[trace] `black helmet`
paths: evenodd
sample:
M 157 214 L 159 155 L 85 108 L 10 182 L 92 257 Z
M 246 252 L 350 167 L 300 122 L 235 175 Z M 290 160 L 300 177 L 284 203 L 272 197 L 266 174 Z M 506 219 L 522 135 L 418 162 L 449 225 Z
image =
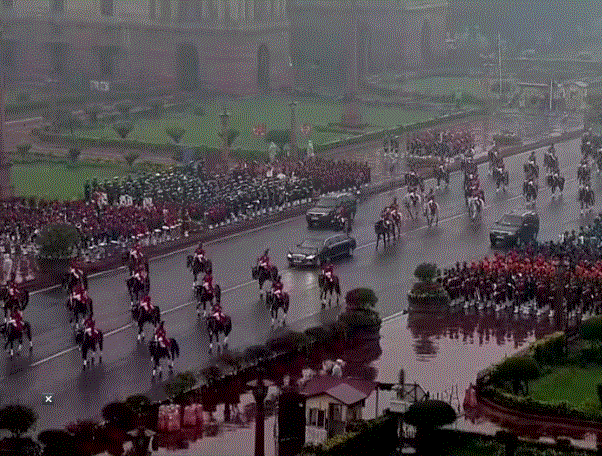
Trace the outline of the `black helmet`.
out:
M 277 277 L 277 281 L 280 282 L 282 278 L 281 279 L 281 275 L 278 275 Z
M 269 253 L 269 248 L 267 248 L 264 253 L 265 256 L 266 254 L 266 257 Z

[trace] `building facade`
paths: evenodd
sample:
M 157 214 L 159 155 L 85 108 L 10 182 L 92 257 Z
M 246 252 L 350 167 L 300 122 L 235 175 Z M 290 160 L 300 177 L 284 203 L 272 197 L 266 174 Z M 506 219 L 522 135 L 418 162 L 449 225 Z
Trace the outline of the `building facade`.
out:
M 6 0 L 2 0 L 3 58 L 9 81 L 25 79 L 39 83 L 49 80 L 87 85 L 90 80 L 123 81 L 141 88 L 172 81 L 182 89 L 189 90 L 206 87 L 226 92 L 245 94 L 286 85 L 289 71 L 289 35 L 285 0 Z
M 1 0 L 1 18 L 3 26 L 2 60 L 5 65 L 8 82 L 23 81 L 40 84 L 49 80 L 88 87 L 91 80 L 118 82 L 140 87 L 172 84 L 182 89 L 192 91 L 202 87 L 237 94 L 250 94 L 291 85 L 295 61 L 296 83 L 347 85 L 353 56 L 351 17 L 352 11 L 349 0 Z M 358 25 L 358 77 L 372 72 L 408 68 L 420 68 L 442 55 L 444 51 L 447 3 L 439 0 L 357 0 L 357 8 L 353 9 Z

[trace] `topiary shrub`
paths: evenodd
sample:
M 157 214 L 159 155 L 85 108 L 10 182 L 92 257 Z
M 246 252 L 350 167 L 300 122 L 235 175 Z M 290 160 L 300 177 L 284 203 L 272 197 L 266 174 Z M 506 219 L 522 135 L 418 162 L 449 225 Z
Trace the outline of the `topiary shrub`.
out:
M 439 272 L 435 263 L 422 263 L 417 266 L 414 272 L 414 276 L 422 282 L 426 282 L 430 283 L 436 278 Z
M 77 253 L 77 248 L 80 241 L 80 236 L 78 231 L 74 226 L 66 224 L 51 224 L 42 229 L 38 238 L 40 256 L 44 258 L 60 258 L 71 257 Z
M 453 423 L 457 418 L 456 413 L 450 404 L 440 400 L 429 399 L 413 403 L 403 415 L 404 422 L 416 427 L 417 431 L 416 436 L 418 453 L 422 455 L 431 455 L 438 445 L 437 439 L 433 438 L 433 431 L 437 428 L 444 425 Z
M 133 129 L 135 125 L 131 122 L 118 122 L 113 125 L 113 129 L 119 136 L 122 140 L 126 138 Z
M 579 333 L 582 339 L 599 344 L 602 340 L 602 317 L 598 316 L 587 319 L 581 323 L 579 329 Z
M 107 426 L 113 427 L 127 432 L 134 428 L 136 416 L 129 406 L 122 402 L 111 402 L 104 406 L 102 410 L 102 415 L 106 422 Z
M 166 127 L 165 131 L 167 135 L 171 138 L 174 143 L 179 143 L 181 139 L 186 132 L 186 130 L 179 126 L 174 125 Z
M 497 382 L 503 383 L 508 381 L 512 383 L 513 390 L 514 394 L 518 394 L 521 389 L 521 385 L 525 386 L 524 392 L 528 395 L 528 381 L 536 379 L 540 376 L 540 369 L 535 359 L 529 356 L 517 356 L 507 358 L 495 368 L 492 374 L 492 379 Z
M 165 384 L 164 389 L 165 393 L 172 399 L 178 398 L 191 389 L 197 384 L 197 380 L 193 372 L 189 371 L 185 371 L 176 375 L 172 380 Z
M 38 417 L 35 411 L 30 408 L 23 405 L 17 405 L 8 405 L 0 409 L 0 429 L 8 430 L 14 438 L 19 438 L 31 428 L 35 423 Z
M 351 290 L 347 293 L 345 298 L 346 306 L 346 310 L 370 309 L 374 307 L 378 301 L 378 299 L 372 289 L 364 288 L 357 288 Z

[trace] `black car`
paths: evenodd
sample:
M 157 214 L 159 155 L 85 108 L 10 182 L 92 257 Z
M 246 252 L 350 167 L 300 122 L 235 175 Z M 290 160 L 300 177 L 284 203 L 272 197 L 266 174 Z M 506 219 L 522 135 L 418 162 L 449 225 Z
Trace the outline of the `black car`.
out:
M 492 248 L 498 245 L 508 246 L 524 244 L 536 240 L 539 229 L 539 217 L 537 213 L 533 211 L 526 211 L 521 213 L 516 213 L 512 212 L 504 215 L 501 219 L 497 221 L 490 231 L 490 239 Z
M 344 256 L 351 256 L 356 246 L 356 240 L 344 234 L 337 234 L 324 239 L 310 238 L 306 239 L 302 242 L 293 250 L 289 252 L 287 256 L 289 267 L 302 266 L 319 266 L 332 260 Z
M 333 227 L 335 220 L 337 211 L 340 207 L 344 207 L 351 218 L 353 218 L 357 210 L 357 200 L 351 193 L 343 192 L 331 193 L 320 198 L 315 207 L 309 210 L 306 214 L 307 225 L 310 229 L 317 226 L 328 227 Z

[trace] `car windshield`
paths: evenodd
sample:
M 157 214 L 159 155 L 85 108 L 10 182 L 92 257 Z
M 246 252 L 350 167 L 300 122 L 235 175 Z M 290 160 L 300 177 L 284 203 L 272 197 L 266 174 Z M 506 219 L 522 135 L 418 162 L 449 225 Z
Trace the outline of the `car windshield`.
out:
M 321 246 L 322 242 L 323 241 L 312 239 L 307 239 L 302 242 L 298 247 L 300 249 L 306 251 L 315 251 Z
M 317 206 L 318 207 L 328 207 L 326 208 L 335 207 L 337 204 L 337 199 L 332 197 L 323 197 L 318 201 Z
M 508 226 L 520 226 L 522 223 L 522 217 L 517 215 L 510 215 L 506 214 L 502 218 L 498 223 L 499 225 Z

